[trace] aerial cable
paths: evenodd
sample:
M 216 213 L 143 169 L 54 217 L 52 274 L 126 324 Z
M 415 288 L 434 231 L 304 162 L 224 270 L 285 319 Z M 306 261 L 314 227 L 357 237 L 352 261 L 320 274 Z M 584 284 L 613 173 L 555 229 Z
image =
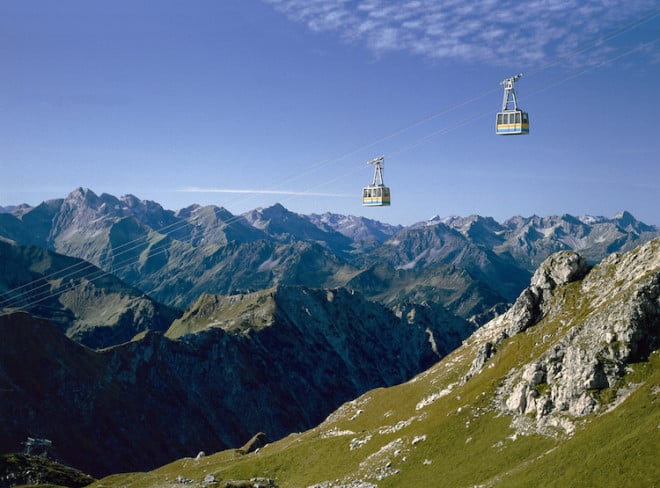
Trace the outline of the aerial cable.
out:
M 54 292 L 49 291 L 53 284 L 45 283 L 34 289 L 27 290 L 17 296 L 8 295 L 14 291 L 29 287 L 30 285 L 43 280 L 72 278 L 86 269 L 96 268 L 96 272 L 78 278 L 92 282 L 138 262 L 139 258 L 131 257 L 125 261 L 114 262 L 110 271 L 106 271 L 87 261 L 83 261 L 64 269 L 7 291 L 0 295 L 8 296 L 0 304 L 0 307 L 11 308 L 11 303 L 20 302 L 22 297 L 31 295 L 34 300 L 21 306 L 28 308 L 51 297 L 58 296 L 79 285 L 70 282 L 61 290 Z M 489 110 L 474 115 L 431 133 L 393 152 L 387 154 L 388 158 L 396 157 L 437 137 L 444 135 L 477 119 L 493 113 Z M 528 96 L 533 96 L 541 92 L 613 62 L 655 43 L 658 39 L 654 40 L 628 50 L 600 63 L 565 77 L 532 92 Z M 196 216 L 191 217 L 164 227 L 154 232 L 167 236 L 171 233 L 193 223 Z M 318 188 L 342 179 L 364 168 L 356 166 L 348 172 L 311 186 L 306 189 L 310 192 Z M 114 257 L 125 254 L 147 243 L 141 237 L 123 244 L 116 249 L 124 249 Z M 242 218 L 242 216 L 234 216 L 223 223 L 228 225 Z M 169 252 L 169 249 L 161 249 L 149 255 L 152 257 Z M 44 292 L 34 295 L 34 291 L 40 288 L 46 288 Z M 62 272 L 69 270 L 69 274 L 61 275 Z M 288 200 L 295 196 L 290 196 L 282 200 Z M 136 244 L 132 247 L 128 247 L 132 244 Z M 83 266 L 79 269 L 75 269 L 79 266 Z
M 44 283 L 33 289 L 26 289 L 37 282 L 52 279 L 62 280 L 73 277 L 85 270 L 93 268 L 98 269 L 93 274 L 77 278 L 92 281 L 111 274 L 86 260 L 6 291 L 0 294 L 0 307 L 9 308 L 11 303 L 20 302 L 21 298 L 32 294 L 40 288 L 52 288 L 52 284 Z M 499 90 L 498 88 L 464 100 L 452 106 L 425 116 L 372 142 L 353 149 L 343 155 L 320 162 L 313 166 L 304 174 L 323 167 L 381 143 L 440 116 L 453 111 Z M 660 15 L 660 11 L 654 11 L 652 14 L 629 25 L 610 35 L 591 44 L 560 57 L 532 72 L 530 77 L 562 61 L 600 45 L 651 20 Z M 392 153 L 388 153 L 388 157 L 395 157 L 434 138 L 445 134 L 491 113 L 490 110 L 475 115 L 427 135 L 416 141 L 403 147 Z M 632 53 L 655 43 L 657 38 L 600 63 L 549 84 L 529 94 L 531 96 L 613 62 Z M 195 215 L 152 231 L 167 237 L 172 233 L 194 224 Z M 119 253 L 114 254 L 114 258 L 132 251 L 148 243 L 145 238 L 141 237 L 118 246 Z M 22 306 L 27 308 L 50 297 L 55 297 L 77 286 L 70 282 L 64 290 L 56 292 L 46 291 L 42 298 Z M 361 165 L 344 174 L 309 187 L 308 191 L 324 186 L 361 170 Z M 114 261 L 111 271 L 115 273 L 124 267 L 138 262 L 139 258 L 131 258 L 122 262 Z M 222 223 L 227 226 L 244 217 L 237 215 Z M 300 178 L 303 174 L 297 174 L 279 183 L 281 184 Z M 153 257 L 169 251 L 166 248 L 149 255 Z M 16 296 L 10 296 L 15 292 L 25 288 L 26 291 Z M 63 271 L 70 273 L 62 275 Z M 292 196 L 283 199 L 289 200 Z
M 564 83 L 568 81 L 605 66 L 609 65 L 618 60 L 652 45 L 658 42 L 660 38 L 656 38 L 641 44 L 639 44 L 630 49 L 605 60 L 597 63 L 582 70 L 547 84 L 535 90 L 528 95 L 531 96 L 548 90 Z
M 0 298 L 7 295 L 28 287 L 38 281 L 52 279 L 62 279 L 71 278 L 75 276 L 86 269 L 99 268 L 104 265 L 99 259 L 99 266 L 87 260 L 83 260 L 67 267 L 37 279 L 33 281 L 14 288 L 0 294 Z M 124 243 L 117 247 L 113 256 L 115 258 L 136 250 L 143 245 L 148 243 L 145 236 Z M 191 220 L 196 217 L 192 217 L 189 219 L 183 219 L 168 225 L 158 230 L 152 231 L 167 236 L 171 233 L 181 230 L 187 226 L 192 224 Z M 45 283 L 34 289 L 30 289 L 22 294 L 30 294 L 40 287 L 48 288 L 51 284 Z M 0 300 L 0 307 L 5 306 L 6 300 Z M 12 300 L 22 298 L 20 293 L 17 297 L 13 297 Z
M 501 89 L 493 88 L 451 106 L 427 115 L 367 144 L 359 146 L 339 156 L 321 161 L 308 167 L 308 169 L 280 182 L 280 184 L 285 184 L 299 179 L 304 176 L 321 169 L 329 165 L 345 159 L 357 153 L 373 147 L 427 122 L 477 101 Z M 561 62 L 597 47 L 605 44 L 611 40 L 628 32 L 652 20 L 660 15 L 660 10 L 654 10 L 648 15 L 636 20 L 607 36 L 597 39 L 570 52 L 556 57 L 549 62 L 534 70 L 526 71 L 526 77 L 534 76 Z
M 497 88 L 487 90 L 478 95 L 468 98 L 450 106 L 424 116 L 383 136 L 368 143 L 356 147 L 338 156 L 332 157 L 311 165 L 307 169 L 281 181 L 274 188 L 295 181 L 307 175 L 330 165 L 346 159 L 358 153 L 376 146 L 427 122 L 446 114 L 452 112 L 492 94 L 500 90 Z M 332 181 L 337 180 L 334 177 Z
M 152 232 L 163 236 L 163 238 L 170 237 L 172 233 L 182 230 L 188 226 L 194 226 L 198 215 L 191 215 L 191 218 L 183 219 L 158 229 L 149 229 L 144 237 L 140 237 L 124 243 L 116 247 L 113 256 L 113 262 L 106 262 L 107 270 L 103 269 L 104 263 L 100 259 L 98 265 L 86 260 L 82 260 L 65 268 L 56 271 L 19 286 L 0 293 L 0 308 L 9 307 L 11 303 L 19 301 L 26 296 L 33 295 L 41 289 L 49 289 L 53 285 L 46 280 L 84 279 L 97 274 L 99 278 L 108 273 L 113 273 L 139 261 L 139 256 L 118 261 L 117 258 L 137 250 L 143 247 L 147 248 L 157 246 L 161 240 L 154 243 L 148 242 L 148 234 Z M 226 227 L 241 218 L 241 216 L 235 216 L 222 222 Z M 79 276 L 83 271 L 96 269 L 87 276 Z M 150 253 L 150 257 L 155 256 L 164 252 Z M 31 287 L 41 281 L 46 281 L 35 287 Z M 20 293 L 15 293 L 21 290 L 26 290 Z M 196 208 L 193 213 L 198 212 Z
M 391 152 L 386 153 L 387 158 L 394 158 L 408 151 L 426 143 L 430 140 L 448 133 L 454 130 L 469 124 L 478 119 L 492 115 L 493 111 L 489 109 L 463 119 L 453 124 L 430 133 L 414 141 Z M 531 92 L 526 96 L 531 97 L 570 80 L 607 65 L 657 42 L 660 39 L 655 39 L 646 43 L 637 46 L 627 51 L 577 72 L 564 77 Z M 339 176 L 329 180 L 330 183 L 341 179 L 363 169 L 361 166 L 357 168 Z M 314 186 L 319 187 L 325 185 L 326 183 Z
M 9 296 L 13 292 L 27 287 L 42 280 L 72 278 L 86 269 L 97 268 L 95 272 L 76 278 L 92 282 L 99 279 L 106 275 L 111 275 L 124 267 L 138 262 L 139 258 L 131 257 L 125 261 L 114 262 L 111 271 L 106 271 L 89 262 L 85 261 L 56 272 L 5 292 L 0 297 L 7 296 L 0 304 L 0 307 L 10 308 L 12 302 L 19 306 L 22 297 L 32 295 L 33 300 L 21 306 L 28 308 L 49 298 L 58 296 L 80 285 L 71 282 L 64 285 L 63 289 L 52 292 L 48 289 L 54 285 L 46 282 L 35 289 L 27 290 L 17 296 Z M 477 119 L 492 114 L 491 110 L 476 114 L 449 126 L 429 134 L 391 153 L 387 153 L 389 158 L 394 157 L 425 143 L 434 138 L 444 135 Z M 654 39 L 653 41 L 640 45 L 591 67 L 563 78 L 532 92 L 529 97 L 538 93 L 611 63 L 628 55 L 655 43 L 659 39 Z M 167 237 L 171 233 L 193 223 L 196 216 L 191 217 L 153 231 Z M 125 254 L 147 243 L 141 237 L 123 244 L 116 249 L 124 249 L 114 257 Z M 356 167 L 346 173 L 309 187 L 307 192 L 344 178 L 362 169 L 362 167 Z M 242 216 L 234 216 L 223 223 L 228 225 L 242 218 Z M 164 248 L 149 255 L 153 257 L 168 252 L 168 249 Z M 46 288 L 43 292 L 34 295 L 34 291 L 40 288 Z M 69 274 L 61 275 L 62 272 L 68 270 Z M 290 196 L 283 200 L 287 200 L 294 197 Z M 137 244 L 132 247 L 128 247 L 132 244 Z M 75 269 L 79 266 L 83 266 L 79 269 Z
M 106 273 L 113 273 L 138 261 L 140 257 L 121 261 L 117 261 L 118 257 L 137 250 L 143 247 L 149 247 L 158 246 L 159 241 L 150 246 L 147 235 L 124 243 L 114 249 L 113 262 L 104 264 L 100 258 L 98 264 L 86 260 L 82 260 L 65 268 L 58 270 L 12 289 L 7 290 L 0 294 L 0 307 L 10 307 L 9 303 L 18 301 L 27 296 L 34 295 L 40 289 L 48 289 L 53 286 L 46 280 L 62 280 L 76 277 L 86 270 L 97 269 L 91 274 L 100 274 L 100 278 Z M 189 226 L 196 226 L 195 222 L 199 217 L 193 214 L 200 209 L 193 209 L 191 217 L 181 219 L 158 229 L 148 229 L 147 234 L 151 232 L 161 234 L 164 238 Z M 244 217 L 235 215 L 221 223 L 227 226 Z M 45 282 L 35 287 L 30 287 L 36 283 L 45 280 Z M 150 256 L 157 256 L 165 251 L 150 254 Z M 22 293 L 15 294 L 19 291 L 25 289 Z M 85 278 L 83 275 L 78 278 Z M 106 271 L 102 268 L 106 266 Z
M 659 38 L 657 38 L 645 43 L 637 46 L 606 60 L 577 72 L 545 85 L 529 93 L 526 97 L 530 97 L 562 84 L 568 81 L 605 66 L 658 42 Z M 450 126 L 448 126 L 426 135 L 419 139 L 396 151 L 387 154 L 388 158 L 393 158 L 407 151 L 424 144 L 430 140 L 448 133 L 473 121 L 493 114 L 491 109 L 479 113 L 462 120 Z
M 473 97 L 464 100 L 451 106 L 425 116 L 369 143 L 355 148 L 339 156 L 325 160 L 311 166 L 308 170 L 281 181 L 278 185 L 282 185 L 295 180 L 324 167 L 347 158 L 357 153 L 375 146 L 422 124 L 474 102 L 491 94 L 500 89 L 491 89 Z M 98 265 L 84 261 L 35 280 L 35 281 L 48 280 L 56 276 L 60 279 L 70 278 L 82 270 L 104 266 L 100 261 Z M 185 219 L 153 231 L 168 236 L 172 233 L 182 229 L 187 225 L 192 224 L 193 217 Z M 128 242 L 116 247 L 121 252 L 113 254 L 114 258 L 135 250 L 145 242 L 142 237 Z M 23 288 L 27 288 L 35 282 L 30 282 L 0 294 L 0 307 L 6 307 L 6 303 L 9 299 L 2 300 L 3 295 L 7 295 Z M 345 174 L 305 189 L 310 193 L 313 189 L 341 179 Z M 235 216 L 224 223 L 228 225 L 238 220 L 242 216 Z M 45 283 L 39 287 L 49 288 L 51 284 Z M 362 169 L 361 167 L 347 173 L 352 174 Z M 60 275 L 64 271 L 70 271 L 69 275 Z M 281 200 L 286 201 L 294 197 L 290 196 Z M 109 271 L 115 272 L 116 268 L 112 267 Z M 35 290 L 29 290 L 24 293 L 29 294 Z M 11 299 L 20 299 L 20 295 Z

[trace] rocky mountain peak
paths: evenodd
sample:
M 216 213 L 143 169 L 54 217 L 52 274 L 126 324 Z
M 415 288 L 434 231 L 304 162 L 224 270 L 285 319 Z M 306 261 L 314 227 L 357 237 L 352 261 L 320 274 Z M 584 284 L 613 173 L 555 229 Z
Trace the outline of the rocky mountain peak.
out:
M 68 194 L 65 200 L 77 201 L 81 202 L 82 201 L 90 203 L 97 201 L 98 197 L 92 190 L 88 188 L 79 187 Z
M 615 400 L 624 398 L 630 391 L 616 388 L 629 363 L 642 360 L 660 346 L 660 239 L 657 238 L 626 254 L 613 254 L 590 270 L 582 257 L 573 252 L 560 252 L 549 257 L 535 274 L 530 287 L 524 290 L 511 308 L 503 315 L 491 321 L 472 336 L 476 353 L 465 382 L 481 371 L 486 363 L 493 360 L 507 338 L 525 331 L 539 328 L 540 341 L 546 351 L 527 364 L 510 370 L 494 401 L 497 408 L 513 416 L 523 433 L 531 431 L 546 433 L 558 430 L 570 435 L 576 426 L 572 419 L 603 410 L 600 391 L 608 389 Z
M 192 217 L 196 211 L 202 207 L 201 205 L 197 204 L 193 204 L 178 210 L 175 212 L 175 216 L 179 217 L 180 218 L 188 219 Z
M 490 351 L 493 345 L 506 338 L 511 337 L 523 331 L 540 320 L 544 316 L 543 308 L 546 300 L 555 288 L 583 278 L 589 269 L 585 259 L 577 253 L 572 251 L 560 251 L 547 258 L 539 267 L 533 276 L 529 287 L 521 293 L 509 310 L 483 326 L 475 335 L 484 338 L 484 350 Z M 473 368 L 469 373 L 468 378 L 481 368 L 485 362 L 483 357 L 478 357 Z
M 323 230 L 328 231 L 333 230 L 355 241 L 365 241 L 374 240 L 382 243 L 397 232 L 401 230 L 404 226 L 382 223 L 372 219 L 350 215 L 344 215 L 328 213 L 322 214 L 312 214 L 308 216 L 310 221 Z
M 627 232 L 633 232 L 637 234 L 640 234 L 644 232 L 652 232 L 656 229 L 637 220 L 632 214 L 627 211 L 623 211 L 618 213 L 613 217 L 613 221 L 616 222 L 617 226 L 621 229 Z
M 295 215 L 279 203 L 277 203 L 269 207 L 264 208 L 260 207 L 244 214 L 247 220 L 254 226 L 261 229 L 265 229 L 272 220 L 279 221 L 285 221 Z
M 119 196 L 119 200 L 123 202 L 129 207 L 135 207 L 139 206 L 143 203 L 142 202 L 139 198 L 132 194 L 127 194 L 120 197 Z
M 636 220 L 631 213 L 625 210 L 624 210 L 614 215 L 614 218 L 623 224 L 636 222 Z
M 100 216 L 112 216 L 116 218 L 120 217 L 123 213 L 120 208 L 124 207 L 116 197 L 103 193 L 100 197 L 91 190 L 87 188 L 78 188 L 69 194 L 63 201 L 57 217 L 56 225 L 65 226 L 69 226 L 75 224 L 77 226 L 92 224 L 94 220 Z
M 340 254 L 350 247 L 351 239 L 332 229 L 322 228 L 313 223 L 313 219 L 288 210 L 278 203 L 265 209 L 259 208 L 242 215 L 249 224 L 258 229 L 263 230 L 266 234 L 280 242 L 292 242 L 297 240 L 317 243 Z

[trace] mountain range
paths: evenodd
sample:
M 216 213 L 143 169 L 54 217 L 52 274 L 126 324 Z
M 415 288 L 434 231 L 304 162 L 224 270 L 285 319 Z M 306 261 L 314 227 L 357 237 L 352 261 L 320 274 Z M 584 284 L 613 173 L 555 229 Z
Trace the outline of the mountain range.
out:
M 181 459 L 149 472 L 108 476 L 91 487 L 155 487 L 177 482 L 191 486 L 336 487 L 381 488 L 407 486 L 465 487 L 593 486 L 655 486 L 660 478 L 657 460 L 660 385 L 660 238 L 627 252 L 613 254 L 594 266 L 574 251 L 558 251 L 543 262 L 509 310 L 478 329 L 462 345 L 433 366 L 404 384 L 370 391 L 342 405 L 313 429 L 292 434 L 279 441 L 260 443 L 257 449 L 236 449 Z
M 231 297 L 204 295 L 164 332 L 145 331 L 126 343 L 94 351 L 66 337 L 57 325 L 21 311 L 0 315 L 0 389 L 2 393 L 0 449 L 6 452 L 16 448 L 27 436 L 51 439 L 62 459 L 95 476 L 119 470 L 137 470 L 158 465 L 188 453 L 191 447 L 213 451 L 243 444 L 256 432 L 265 430 L 271 438 L 280 438 L 291 432 L 303 430 L 321 421 L 330 410 L 370 389 L 397 384 L 427 368 L 458 345 L 465 334 L 464 321 L 428 306 L 408 305 L 394 311 L 343 289 L 323 290 L 281 286 L 271 289 Z
M 126 284 L 116 277 L 83 260 L 66 256 L 35 246 L 19 246 L 0 241 L 0 262 L 3 271 L 0 275 L 0 290 L 13 290 L 0 295 L 0 306 L 5 313 L 28 308 L 34 315 L 47 318 L 69 337 L 92 348 L 103 347 L 128 341 L 137 334 L 146 330 L 165 331 L 175 319 L 180 316 L 180 311 L 156 302 L 137 289 Z
M 289 211 L 279 204 L 236 216 L 220 207 L 195 205 L 176 211 L 166 210 L 155 202 L 143 201 L 131 195 L 116 197 L 79 188 L 64 198 L 47 201 L 35 207 L 20 204 L 7 213 L 0 213 L 0 238 L 18 245 L 33 245 L 84 260 L 116 276 L 163 304 L 181 309 L 190 305 L 203 293 L 223 294 L 269 288 L 279 284 L 329 288 L 345 286 L 390 306 L 404 301 L 436 303 L 467 320 L 514 300 L 538 265 L 551 253 L 561 250 L 577 250 L 591 262 L 599 261 L 612 252 L 626 251 L 660 234 L 656 227 L 644 224 L 625 211 L 611 218 L 586 216 L 514 217 L 500 224 L 491 218 L 481 216 L 436 218 L 407 227 L 385 224 L 361 217 L 329 214 L 304 216 Z
M 587 268 L 616 252 L 627 252 L 660 235 L 657 228 L 640 222 L 625 211 L 613 217 L 515 217 L 501 223 L 484 216 L 438 218 L 402 228 L 355 216 L 295 214 L 279 204 L 236 216 L 221 207 L 194 205 L 174 212 L 130 195 L 119 198 L 79 188 L 66 197 L 35 206 L 19 205 L 0 214 L 0 336 L 4 346 L 0 352 L 0 417 L 6 428 L 0 439 L 0 451 L 11 452 L 28 436 L 53 439 L 62 461 L 97 476 L 119 471 L 148 469 L 190 453 L 191 446 L 211 452 L 237 446 L 262 430 L 273 440 L 315 426 L 336 407 L 372 389 L 403 383 L 449 354 L 481 326 L 515 308 L 538 267 L 557 252 L 579 251 Z M 479 353 L 485 362 L 499 346 L 491 340 L 491 350 Z

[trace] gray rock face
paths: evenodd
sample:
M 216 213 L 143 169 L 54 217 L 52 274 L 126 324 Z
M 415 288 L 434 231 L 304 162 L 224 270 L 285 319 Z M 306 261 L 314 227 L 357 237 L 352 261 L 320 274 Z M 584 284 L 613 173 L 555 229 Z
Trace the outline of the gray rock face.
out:
M 545 261 L 541 265 L 533 275 L 530 286 L 523 291 L 508 311 L 494 319 L 476 333 L 476 337 L 481 337 L 495 344 L 508 337 L 512 337 L 538 322 L 545 314 L 546 297 L 551 296 L 551 292 L 557 287 L 583 278 L 589 269 L 586 260 L 578 254 L 572 251 L 561 251 L 552 255 Z M 479 362 L 480 358 L 476 358 L 475 365 Z
M 466 380 L 478 372 L 491 357 L 501 341 L 532 326 L 549 328 L 543 340 L 552 341 L 544 354 L 521 368 L 511 370 L 496 396 L 496 402 L 502 411 L 515 415 L 530 415 L 534 418 L 537 431 L 545 432 L 548 427 L 560 427 L 569 433 L 574 429 L 570 419 L 600 411 L 599 392 L 607 388 L 614 389 L 625 372 L 628 363 L 644 359 L 660 345 L 660 239 L 656 239 L 628 253 L 612 255 L 589 271 L 583 258 L 572 252 L 560 252 L 547 259 L 533 276 L 531 286 L 524 291 L 511 309 L 485 326 L 473 336 L 481 343 Z M 566 287 L 570 282 L 581 279 L 579 286 Z
M 531 283 L 532 287 L 536 287 L 545 290 L 552 290 L 557 286 L 565 284 L 583 278 L 589 270 L 586 259 L 577 253 L 572 251 L 561 251 L 552 255 L 537 269 L 532 278 Z
M 494 347 L 492 342 L 489 341 L 482 343 L 477 352 L 477 355 L 474 360 L 470 369 L 463 380 L 465 381 L 469 380 L 472 376 L 480 371 L 484 366 L 487 361 L 494 355 L 496 351 Z
M 267 435 L 263 432 L 259 432 L 252 437 L 239 451 L 243 454 L 247 454 L 258 450 L 262 448 L 267 445 L 270 441 Z

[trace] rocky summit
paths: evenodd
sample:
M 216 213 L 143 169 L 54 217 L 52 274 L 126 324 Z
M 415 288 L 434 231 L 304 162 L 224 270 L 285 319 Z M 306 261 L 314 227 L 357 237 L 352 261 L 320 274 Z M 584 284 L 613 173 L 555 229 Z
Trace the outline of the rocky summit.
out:
M 151 472 L 101 480 L 95 486 L 162 486 L 167 480 L 182 476 L 193 486 L 204 486 L 205 475 L 217 480 L 269 478 L 279 486 L 319 488 L 426 486 L 451 487 L 608 486 L 654 486 L 660 477 L 657 459 L 660 389 L 660 239 L 655 239 L 629 252 L 612 254 L 594 266 L 574 251 L 561 251 L 546 258 L 511 308 L 472 334 L 462 345 L 431 368 L 402 385 L 372 390 L 341 406 L 315 428 L 266 445 L 248 454 L 235 450 L 211 454 L 200 460 L 184 459 Z

